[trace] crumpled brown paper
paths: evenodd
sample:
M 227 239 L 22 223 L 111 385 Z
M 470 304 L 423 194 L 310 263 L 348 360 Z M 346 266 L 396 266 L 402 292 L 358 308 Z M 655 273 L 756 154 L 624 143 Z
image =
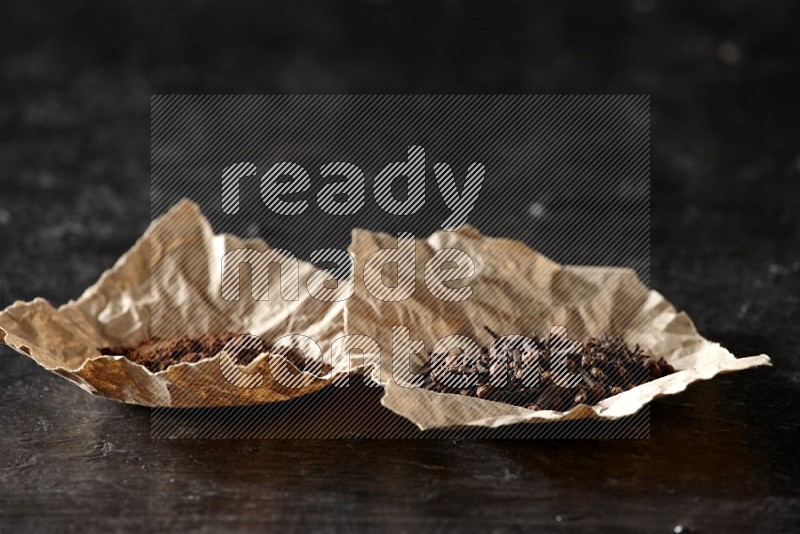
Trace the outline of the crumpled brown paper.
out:
M 303 283 L 316 268 L 300 261 L 300 300 L 290 302 L 275 294 L 267 302 L 246 298 L 247 285 L 242 285 L 244 296 L 236 302 L 220 298 L 222 255 L 235 248 L 267 249 L 267 244 L 258 239 L 244 240 L 226 234 L 215 235 L 195 204 L 184 199 L 150 226 L 143 238 L 78 299 L 56 309 L 43 299 L 13 304 L 0 313 L 0 340 L 91 393 L 123 402 L 154 407 L 236 406 L 283 401 L 316 391 L 347 375 L 368 372 L 386 388 L 382 404 L 423 428 L 457 426 L 499 426 L 516 423 L 582 418 L 616 418 L 633 414 L 656 397 L 682 392 L 690 383 L 723 373 L 771 363 L 766 354 L 738 359 L 722 347 L 699 336 L 687 315 L 680 313 L 656 291 L 648 290 L 630 269 L 558 265 L 519 242 L 486 237 L 468 226 L 457 232 L 438 232 L 416 244 L 417 279 L 414 297 L 404 302 L 383 302 L 368 295 L 363 283 L 363 263 L 374 250 L 397 246 L 397 237 L 355 230 L 350 250 L 356 256 L 355 295 L 344 302 L 322 302 L 310 297 Z M 670 362 L 678 372 L 645 384 L 590 406 L 578 406 L 567 412 L 537 411 L 475 398 L 404 387 L 392 380 L 392 326 L 408 327 L 412 339 L 422 339 L 429 351 L 437 339 L 454 334 L 467 335 L 481 344 L 490 341 L 484 325 L 501 334 L 546 335 L 554 325 L 564 326 L 574 340 L 604 332 L 620 335 Z M 320 377 L 298 371 L 282 357 L 265 352 L 243 369 L 250 374 L 268 368 L 261 388 L 239 388 L 223 378 L 217 358 L 174 365 L 156 374 L 120 356 L 101 356 L 98 347 L 128 345 L 151 336 L 188 335 L 235 330 L 273 341 L 287 334 L 303 334 L 315 340 L 327 356 L 334 340 L 348 334 L 365 334 L 378 341 L 382 354 L 351 354 L 350 360 L 334 353 L 331 371 Z M 470 254 L 477 271 L 469 281 L 474 294 L 465 302 L 445 302 L 431 296 L 424 281 L 424 264 L 440 248 L 457 248 Z M 285 370 L 299 380 L 299 387 L 286 387 L 275 369 Z M 380 357 L 381 366 L 369 366 Z

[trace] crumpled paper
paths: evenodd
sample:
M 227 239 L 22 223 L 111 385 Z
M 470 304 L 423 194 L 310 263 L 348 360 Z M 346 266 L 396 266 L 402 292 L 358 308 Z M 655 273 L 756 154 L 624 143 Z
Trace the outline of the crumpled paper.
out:
M 185 199 L 150 225 L 143 238 L 77 300 L 56 308 L 43 299 L 16 303 L 0 312 L 0 341 L 93 394 L 123 402 L 153 407 L 199 407 L 240 406 L 283 401 L 313 392 L 354 374 L 368 374 L 385 388 L 382 404 L 423 429 L 458 426 L 496 427 L 511 424 L 585 418 L 613 419 L 633 414 L 654 398 L 683 391 L 690 383 L 724 373 L 771 363 L 766 354 L 737 359 L 726 349 L 701 337 L 687 315 L 677 311 L 660 293 L 646 288 L 631 269 L 559 265 L 517 241 L 487 237 L 467 226 L 456 232 L 438 232 L 416 243 L 416 289 L 410 300 L 389 303 L 373 298 L 364 287 L 363 264 L 373 251 L 397 246 L 397 237 L 356 229 L 349 251 L 355 255 L 355 294 L 345 301 L 325 302 L 311 298 L 303 283 L 316 268 L 308 262 L 299 261 L 300 295 L 296 302 L 271 293 L 268 302 L 247 298 L 248 276 L 242 279 L 243 298 L 234 301 L 221 299 L 222 256 L 236 248 L 268 249 L 264 241 L 214 233 L 196 205 Z M 501 334 L 547 335 L 553 325 L 564 327 L 572 340 L 607 333 L 621 336 L 671 363 L 677 372 L 624 392 L 592 406 L 580 405 L 566 412 L 536 411 L 487 400 L 405 387 L 392 380 L 392 326 L 407 327 L 412 339 L 422 339 L 428 351 L 439 338 L 455 334 L 465 335 L 484 345 L 491 340 L 485 326 Z M 151 336 L 191 335 L 224 331 L 251 333 L 271 342 L 289 334 L 303 334 L 317 342 L 331 370 L 321 377 L 297 370 L 288 360 L 267 350 L 242 370 L 247 373 L 261 372 L 264 381 L 256 388 L 237 387 L 223 377 L 217 356 L 194 363 L 180 363 L 155 374 L 121 356 L 102 356 L 98 348 L 131 344 Z M 465 250 L 475 263 L 475 274 L 468 282 L 474 293 L 464 302 L 445 302 L 434 297 L 425 285 L 424 266 L 433 253 L 445 247 Z M 335 340 L 349 334 L 368 335 L 377 341 L 381 354 L 344 353 L 330 350 Z M 292 375 L 291 388 L 280 377 Z

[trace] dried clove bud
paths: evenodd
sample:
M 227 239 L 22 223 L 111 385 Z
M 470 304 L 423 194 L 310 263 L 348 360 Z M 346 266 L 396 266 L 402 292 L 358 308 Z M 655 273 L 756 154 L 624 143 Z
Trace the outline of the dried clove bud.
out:
M 650 378 L 652 379 L 656 379 L 661 377 L 661 370 L 657 362 L 650 360 L 646 360 L 643 365 L 648 369 Z
M 605 375 L 602 370 L 597 367 L 592 367 L 589 372 L 592 377 L 596 380 L 602 381 L 606 378 Z

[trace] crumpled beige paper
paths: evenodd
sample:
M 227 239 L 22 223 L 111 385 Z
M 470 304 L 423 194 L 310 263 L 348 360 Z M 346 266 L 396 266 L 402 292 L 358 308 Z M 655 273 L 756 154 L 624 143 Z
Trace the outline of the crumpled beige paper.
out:
M 654 398 L 683 391 L 690 383 L 723 373 L 771 363 L 766 354 L 737 359 L 726 349 L 699 336 L 688 316 L 679 312 L 656 291 L 648 290 L 628 268 L 560 266 L 517 241 L 486 237 L 468 226 L 457 232 L 438 232 L 416 244 L 417 282 L 413 298 L 400 302 L 381 302 L 367 293 L 363 283 L 363 263 L 374 250 L 397 246 L 397 237 L 360 230 L 354 231 L 350 250 L 356 258 L 354 297 L 342 302 L 323 302 L 310 297 L 303 283 L 316 268 L 300 261 L 300 299 L 291 302 L 272 292 L 267 302 L 247 298 L 247 276 L 242 283 L 243 298 L 235 302 L 220 297 L 222 255 L 235 248 L 267 249 L 267 244 L 259 239 L 243 240 L 226 234 L 215 235 L 195 204 L 184 199 L 149 227 L 142 239 L 78 299 L 56 309 L 43 299 L 13 304 L 0 313 L 0 340 L 91 393 L 123 402 L 154 407 L 236 406 L 283 401 L 316 391 L 347 375 L 368 372 L 386 388 L 382 404 L 421 427 L 476 426 L 496 427 L 508 424 L 582 418 L 617 418 L 633 414 Z M 490 341 L 484 325 L 501 334 L 545 335 L 556 325 L 565 327 L 570 338 L 577 339 L 603 332 L 622 336 L 672 363 L 678 372 L 637 387 L 592 406 L 578 406 L 567 412 L 537 411 L 480 399 L 399 386 L 392 378 L 392 326 L 404 326 L 430 350 L 437 339 L 459 333 L 484 344 Z M 97 348 L 130 344 L 150 336 L 189 335 L 236 330 L 273 341 L 287 334 L 304 334 L 316 341 L 327 358 L 334 340 L 348 334 L 365 334 L 378 341 L 382 354 L 332 354 L 332 370 L 322 377 L 300 372 L 282 357 L 265 352 L 243 369 L 249 373 L 263 371 L 264 383 L 258 388 L 239 388 L 223 378 L 216 356 L 196 363 L 180 363 L 155 374 L 121 356 L 101 356 Z M 477 271 L 468 283 L 474 289 L 470 300 L 447 303 L 431 296 L 424 282 L 424 264 L 440 248 L 457 248 L 470 254 Z M 299 380 L 290 387 L 272 377 L 286 371 Z M 380 368 L 368 364 L 380 358 Z

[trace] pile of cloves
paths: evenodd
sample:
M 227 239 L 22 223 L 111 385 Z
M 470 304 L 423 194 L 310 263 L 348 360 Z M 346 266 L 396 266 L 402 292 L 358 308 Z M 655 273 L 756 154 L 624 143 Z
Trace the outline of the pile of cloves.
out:
M 630 348 L 622 338 L 605 335 L 575 342 L 555 333 L 544 339 L 522 336 L 499 336 L 487 328 L 496 341 L 481 349 L 480 354 L 431 354 L 423 371 L 422 387 L 438 392 L 470 396 L 522 406 L 534 410 L 566 411 L 579 404 L 594 405 L 599 401 L 674 372 L 674 368 L 662 358 L 656 360 L 638 346 Z

